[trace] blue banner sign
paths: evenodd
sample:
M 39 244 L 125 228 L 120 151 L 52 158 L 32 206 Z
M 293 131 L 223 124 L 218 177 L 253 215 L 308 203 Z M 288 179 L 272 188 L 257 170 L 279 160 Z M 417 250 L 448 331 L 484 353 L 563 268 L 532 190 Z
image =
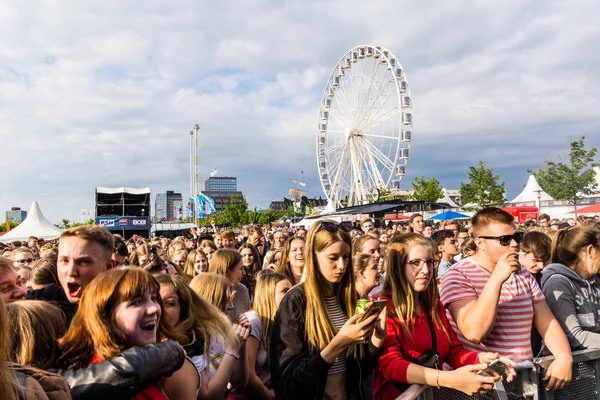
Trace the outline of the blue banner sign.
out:
M 149 217 L 136 217 L 129 216 L 125 217 L 96 217 L 94 222 L 98 225 L 101 225 L 105 227 L 109 230 L 146 230 L 150 229 L 150 224 Z

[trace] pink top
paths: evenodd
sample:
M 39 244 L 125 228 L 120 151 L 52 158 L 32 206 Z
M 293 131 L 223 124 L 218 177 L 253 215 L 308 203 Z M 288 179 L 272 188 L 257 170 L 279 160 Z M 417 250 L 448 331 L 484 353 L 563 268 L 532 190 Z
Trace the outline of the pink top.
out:
M 459 331 L 449 312 L 447 314 L 450 323 L 466 350 L 496 352 L 517 362 L 529 359 L 533 357 L 531 345 L 531 332 L 534 314 L 533 305 L 546 300 L 534 277 L 529 273 L 525 267 L 521 266 L 520 274 L 514 274 L 502 285 L 495 323 L 492 330 L 481 344 L 470 342 Z M 478 299 L 491 274 L 473 262 L 470 258 L 466 258 L 451 267 L 444 277 L 440 292 L 441 300 L 445 307 L 456 301 L 463 300 L 474 300 Z

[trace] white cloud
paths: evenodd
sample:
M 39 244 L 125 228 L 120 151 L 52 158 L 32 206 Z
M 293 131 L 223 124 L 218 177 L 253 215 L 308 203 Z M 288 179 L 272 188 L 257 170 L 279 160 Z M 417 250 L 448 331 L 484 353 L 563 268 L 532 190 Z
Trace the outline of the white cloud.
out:
M 359 44 L 383 45 L 397 56 L 406 70 L 413 99 L 415 123 L 413 148 L 405 185 L 417 174 L 437 175 L 446 187 L 458 187 L 468 168 L 482 158 L 508 181 L 509 197 L 525 182 L 527 168 L 537 168 L 545 158 L 564 152 L 569 140 L 587 132 L 587 144 L 600 147 L 598 128 L 599 57 L 594 50 L 600 37 L 596 19 L 600 6 L 595 1 L 507 1 L 500 3 L 476 1 L 419 3 L 413 2 L 308 1 L 275 3 L 264 0 L 231 2 L 151 1 L 70 1 L 0 2 L 0 142 L 3 146 L 0 211 L 17 205 L 26 208 L 35 198 L 52 221 L 76 217 L 78 207 L 92 208 L 95 186 L 150 186 L 155 193 L 169 189 L 188 194 L 188 131 L 195 122 L 201 125 L 202 144 L 201 159 L 203 178 L 214 165 L 223 174 L 238 176 L 239 187 L 247 194 L 251 205 L 266 206 L 271 199 L 284 196 L 289 180 L 304 170 L 310 195 L 321 195 L 314 154 L 318 106 L 323 88 L 333 66 L 347 50 Z

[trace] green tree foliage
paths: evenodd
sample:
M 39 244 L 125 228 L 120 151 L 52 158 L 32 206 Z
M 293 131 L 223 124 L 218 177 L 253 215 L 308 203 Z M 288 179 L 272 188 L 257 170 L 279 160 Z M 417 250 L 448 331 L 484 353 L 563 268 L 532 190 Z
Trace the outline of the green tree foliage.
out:
M 543 189 L 556 200 L 568 200 L 570 204 L 576 206 L 578 201 L 585 195 L 590 195 L 598 193 L 598 186 L 595 181 L 595 174 L 593 167 L 600 165 L 593 161 L 597 151 L 595 147 L 586 151 L 584 142 L 586 136 L 582 136 L 579 140 L 570 143 L 570 150 L 567 163 L 546 161 L 546 168 L 541 168 L 536 172 L 528 169 L 528 172 L 534 175 Z
M 217 219 L 215 219 L 218 225 L 223 225 L 235 227 L 246 224 L 248 217 L 248 206 L 245 198 L 241 198 L 241 203 L 238 196 L 233 196 L 228 203 L 225 208 L 220 214 Z
M 461 183 L 460 190 L 460 194 L 462 198 L 462 203 L 465 204 L 473 203 L 482 208 L 494 206 L 499 206 L 505 204 L 506 200 L 504 195 L 505 191 L 505 182 L 500 183 L 501 175 L 493 175 L 493 170 L 486 167 L 483 161 L 480 161 L 478 167 L 471 166 L 468 171 L 469 179 L 469 183 Z
M 9 221 L 10 227 L 11 230 L 15 228 L 20 224 L 18 223 L 13 221 Z M 1 225 L 0 223 L 0 232 L 6 232 L 6 223 L 2 223 Z
M 420 176 L 415 178 L 415 180 L 412 184 L 413 190 L 413 194 L 408 197 L 412 200 L 424 201 L 428 203 L 435 203 L 439 199 L 444 197 L 443 189 L 439 182 L 435 177 L 431 177 L 426 180 L 424 176 Z

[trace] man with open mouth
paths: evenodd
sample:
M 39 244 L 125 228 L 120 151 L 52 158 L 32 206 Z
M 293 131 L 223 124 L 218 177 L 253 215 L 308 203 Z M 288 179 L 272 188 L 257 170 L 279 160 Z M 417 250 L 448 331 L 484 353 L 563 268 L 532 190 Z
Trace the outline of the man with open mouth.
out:
M 58 250 L 57 273 L 61 286 L 53 284 L 41 289 L 29 292 L 28 298 L 42 300 L 51 301 L 58 305 L 64 312 L 69 325 L 75 312 L 82 292 L 89 283 L 99 274 L 115 266 L 115 262 L 112 258 L 114 243 L 113 235 L 105 228 L 97 225 L 82 225 L 65 230 L 60 236 Z

